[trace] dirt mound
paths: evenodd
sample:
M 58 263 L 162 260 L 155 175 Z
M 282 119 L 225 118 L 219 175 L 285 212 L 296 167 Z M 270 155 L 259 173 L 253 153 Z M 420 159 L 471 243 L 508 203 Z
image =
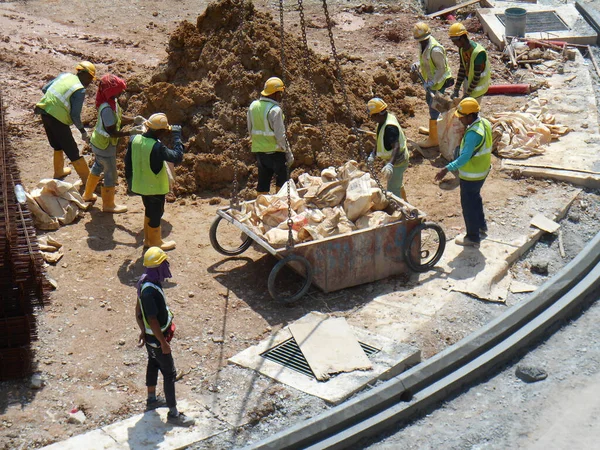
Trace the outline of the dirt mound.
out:
M 242 188 L 255 186 L 257 170 L 250 148 L 246 122 L 247 107 L 258 97 L 265 80 L 272 76 L 281 76 L 279 26 L 269 14 L 258 12 L 250 1 L 221 0 L 208 6 L 206 12 L 198 17 L 196 25 L 184 20 L 171 36 L 168 49 L 168 59 L 153 76 L 151 84 L 130 98 L 130 105 L 145 114 L 161 111 L 167 114 L 171 122 L 181 124 L 187 141 L 187 152 L 183 164 L 177 168 L 178 182 L 176 193 L 181 194 L 220 189 L 229 190 L 234 176 L 234 160 L 239 159 L 238 170 Z M 349 159 L 358 157 L 358 138 L 352 134 L 341 88 L 336 79 L 333 60 L 310 52 L 312 63 L 313 77 L 330 153 L 323 144 L 318 126 L 318 115 L 314 110 L 303 44 L 297 37 L 285 33 L 285 75 L 287 87 L 284 103 L 289 138 L 295 157 L 293 177 L 305 172 L 315 173 L 320 169 L 331 165 L 338 166 Z M 366 103 L 373 96 L 383 97 L 402 122 L 403 115 L 412 115 L 415 98 L 404 98 L 417 94 L 408 77 L 409 62 L 391 59 L 368 71 L 363 71 L 346 56 L 341 55 L 343 76 L 345 81 L 353 115 L 359 125 L 367 120 Z M 372 139 L 365 139 L 367 151 L 373 147 Z

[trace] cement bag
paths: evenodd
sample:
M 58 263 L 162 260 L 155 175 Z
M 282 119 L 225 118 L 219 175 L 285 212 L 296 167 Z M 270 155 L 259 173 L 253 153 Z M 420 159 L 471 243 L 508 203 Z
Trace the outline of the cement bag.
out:
M 274 196 L 284 201 L 287 206 L 288 198 L 288 182 L 290 185 L 290 198 L 291 202 L 292 210 L 296 211 L 300 209 L 305 203 L 304 199 L 300 197 L 297 191 L 296 185 L 292 179 L 289 179 Z
M 303 213 L 307 216 L 309 224 L 312 225 L 317 225 L 325 220 L 326 216 L 325 215 L 321 210 L 317 209 L 306 208 Z
M 307 173 L 302 173 L 298 178 L 298 182 L 301 188 L 308 188 L 311 186 L 316 185 L 316 186 L 320 185 L 324 182 L 323 181 L 321 177 L 312 176 Z
M 30 194 L 26 192 L 27 204 L 29 210 L 32 214 L 35 227 L 40 230 L 55 230 L 59 229 L 60 225 L 57 219 L 47 214 L 38 204 L 35 200 Z
M 345 213 L 349 220 L 354 221 L 366 213 L 371 207 L 371 194 L 370 176 L 369 174 L 365 174 L 358 178 L 351 179 L 346 190 L 346 197 L 343 205 Z
M 287 220 L 288 212 L 287 202 L 285 202 L 281 199 L 274 196 L 259 195 L 257 198 L 255 203 L 256 213 L 262 222 L 270 227 L 276 227 L 281 223 Z
M 339 212 L 339 217 L 338 228 L 339 234 L 344 234 L 353 232 L 357 229 L 356 225 L 346 216 L 344 209 L 340 206 L 334 207 L 334 211 Z
M 454 151 L 457 146 L 459 146 L 465 130 L 458 118 L 454 114 L 457 108 L 452 108 L 446 113 L 440 114 L 438 121 L 439 150 L 441 154 L 447 161 L 454 161 Z
M 298 231 L 309 224 L 308 216 L 305 212 L 298 214 L 293 214 L 291 218 L 292 222 L 292 230 Z M 280 223 L 277 228 L 288 230 L 287 218 L 286 220 Z
M 333 207 L 339 205 L 344 199 L 346 192 L 346 188 L 348 184 L 347 180 L 343 181 L 336 181 L 322 184 L 321 186 L 309 188 L 304 197 L 307 203 L 311 203 L 318 208 Z
M 363 229 L 377 227 L 382 226 L 393 221 L 392 217 L 384 211 L 376 211 L 363 216 L 356 221 L 356 225 L 358 229 Z
M 317 240 L 333 236 L 339 234 L 339 230 L 338 225 L 340 221 L 340 210 L 334 212 L 331 216 L 326 218 L 323 222 L 316 226 L 308 225 L 301 229 L 298 234 L 300 239 L 303 241 L 310 240 Z
M 268 243 L 274 247 L 281 247 L 286 245 L 288 241 L 289 231 L 277 228 L 273 228 L 265 233 L 265 237 Z M 298 240 L 298 234 L 294 231 L 292 231 L 292 235 L 295 242 Z
M 361 177 L 366 173 L 358 169 L 358 164 L 355 160 L 350 160 L 340 167 L 338 171 L 338 178 L 341 180 L 345 180 L 347 179 L 349 180 Z
M 322 170 L 321 175 L 322 180 L 326 183 L 328 182 L 335 181 L 338 179 L 336 169 L 332 166 Z
M 371 210 L 375 211 L 384 210 L 389 205 L 389 201 L 381 190 L 377 187 L 373 188 L 372 186 L 371 191 L 371 196 L 370 200 L 371 204 Z

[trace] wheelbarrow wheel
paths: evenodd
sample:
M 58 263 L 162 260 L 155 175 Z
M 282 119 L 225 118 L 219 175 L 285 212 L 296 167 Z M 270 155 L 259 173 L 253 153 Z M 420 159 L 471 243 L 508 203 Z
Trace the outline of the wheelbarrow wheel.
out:
M 416 226 L 408 235 L 404 252 L 405 259 L 409 267 L 416 272 L 425 272 L 431 269 L 438 263 L 442 256 L 446 245 L 446 237 L 444 231 L 438 224 L 431 222 L 425 222 Z
M 276 263 L 268 278 L 268 290 L 273 299 L 288 304 L 290 304 L 298 300 L 305 295 L 311 285 L 313 273 L 311 265 L 307 259 L 299 255 L 291 254 Z M 304 283 L 297 292 L 291 295 L 283 294 L 277 290 L 275 285 L 278 274 L 287 264 L 294 261 L 300 263 L 304 268 Z
M 224 219 L 220 216 L 217 216 L 213 222 L 210 228 L 209 232 L 209 236 L 211 244 L 216 251 L 224 255 L 229 256 L 234 256 L 238 255 L 242 253 L 248 249 L 252 243 L 252 239 L 248 236 L 244 234 L 242 234 L 245 238 L 240 245 L 236 248 L 226 248 L 222 246 L 219 242 L 217 238 L 217 233 L 220 222 Z

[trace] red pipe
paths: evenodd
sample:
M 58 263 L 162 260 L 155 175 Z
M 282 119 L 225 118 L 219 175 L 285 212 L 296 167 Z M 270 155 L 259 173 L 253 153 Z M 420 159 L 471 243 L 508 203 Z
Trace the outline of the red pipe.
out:
M 495 85 L 489 86 L 488 90 L 486 95 L 492 95 L 515 94 L 530 94 L 530 84 L 505 84 L 503 85 Z

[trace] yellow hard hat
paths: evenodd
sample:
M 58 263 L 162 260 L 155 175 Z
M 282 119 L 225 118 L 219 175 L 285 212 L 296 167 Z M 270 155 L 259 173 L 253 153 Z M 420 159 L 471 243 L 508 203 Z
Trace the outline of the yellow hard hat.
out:
M 471 97 L 467 97 L 462 100 L 459 104 L 455 113 L 455 117 L 462 117 L 474 113 L 480 113 L 480 106 L 476 99 Z
M 95 81 L 96 77 L 96 70 L 94 64 L 88 61 L 81 61 L 75 68 L 76 72 L 82 71 L 86 72 L 90 74 Z
M 279 91 L 284 92 L 285 88 L 283 81 L 277 77 L 271 77 L 265 82 L 264 89 L 260 94 L 264 96 L 269 96 Z
M 162 113 L 155 113 L 148 118 L 143 124 L 148 128 L 154 130 L 171 130 L 171 126 L 169 125 L 168 120 L 166 114 Z
M 373 115 L 381 112 L 387 109 L 387 104 L 380 98 L 372 98 L 372 99 L 368 101 L 367 106 L 368 111 L 370 115 Z
M 467 31 L 465 27 L 462 23 L 458 22 L 453 24 L 452 24 L 449 29 L 449 37 L 452 39 L 459 38 L 460 36 L 467 35 Z
M 413 32 L 414 39 L 418 41 L 422 41 L 430 37 L 431 32 L 430 28 L 427 24 L 423 22 L 419 22 L 414 25 Z
M 166 253 L 160 247 L 151 247 L 145 252 L 144 256 L 143 265 L 148 268 L 155 268 L 161 265 L 168 258 Z

